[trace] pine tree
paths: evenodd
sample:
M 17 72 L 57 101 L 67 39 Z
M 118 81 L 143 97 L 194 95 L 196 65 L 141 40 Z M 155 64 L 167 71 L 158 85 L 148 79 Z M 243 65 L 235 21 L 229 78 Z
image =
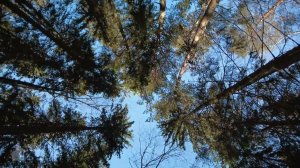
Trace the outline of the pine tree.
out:
M 109 110 L 104 108 L 98 117 L 88 119 L 81 114 L 70 107 L 64 107 L 55 99 L 46 111 L 41 110 L 39 99 L 31 93 L 27 91 L 10 89 L 1 98 L 1 109 L 2 119 L 0 128 L 1 144 L 1 152 L 1 165 L 5 166 L 12 165 L 20 165 L 35 164 L 36 166 L 49 165 L 52 167 L 59 164 L 69 164 L 75 166 L 84 165 L 91 165 L 96 168 L 100 163 L 108 165 L 108 159 L 114 154 L 120 155 L 121 150 L 128 144 L 128 139 L 132 137 L 129 128 L 133 122 L 128 122 L 127 113 L 127 107 L 123 108 L 119 106 L 113 107 Z M 19 159 L 12 158 L 12 154 L 17 147 L 19 151 L 18 153 Z M 58 152 L 57 156 L 47 154 L 51 148 L 51 153 Z M 36 150 L 40 150 L 41 156 L 37 156 Z M 31 156 L 28 160 L 25 158 Z

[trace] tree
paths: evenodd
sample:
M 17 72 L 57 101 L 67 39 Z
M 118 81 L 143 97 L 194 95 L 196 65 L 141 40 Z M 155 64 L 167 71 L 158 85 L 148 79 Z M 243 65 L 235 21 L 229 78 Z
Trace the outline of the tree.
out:
M 1 48 L 3 55 L 3 65 L 11 65 L 11 68 L 6 68 L 6 78 L 10 74 L 17 73 L 14 78 L 26 77 L 32 80 L 38 85 L 52 88 L 52 90 L 57 91 L 61 94 L 70 95 L 82 95 L 88 92 L 95 93 L 104 93 L 110 96 L 117 96 L 119 91 L 115 73 L 110 69 L 105 68 L 109 63 L 109 57 L 104 53 L 99 57 L 95 55 L 92 49 L 92 38 L 88 36 L 87 32 L 82 32 L 85 27 L 85 23 L 81 23 L 83 16 L 79 16 L 69 22 L 62 22 L 62 19 L 68 19 L 68 17 L 72 17 L 71 13 L 67 13 L 59 18 L 60 13 L 64 12 L 62 8 L 56 8 L 51 2 L 43 9 L 44 13 L 38 11 L 40 7 L 25 1 L 18 1 L 14 2 L 4 1 L 1 3 L 6 7 L 3 12 L 7 15 L 11 15 L 10 11 L 17 15 L 12 16 L 16 21 L 12 22 L 8 20 L 8 17 L 2 17 L 3 22 L 9 26 L 5 27 L 1 27 L 1 36 L 3 44 Z M 45 16 L 48 11 L 52 14 L 49 19 Z M 13 47 L 19 47 L 21 51 L 15 51 Z M 51 26 L 50 22 L 57 25 L 55 27 Z M 60 6 L 72 4 L 68 4 L 61 3 Z M 36 39 L 44 38 L 44 40 L 38 41 Z M 32 25 L 27 28 L 28 24 Z
M 222 83 L 228 80 L 225 73 L 222 77 L 223 81 L 218 80 L 212 75 L 217 73 L 214 62 L 210 62 L 207 67 L 201 67 L 200 71 L 207 70 L 203 75 L 199 77 L 199 84 L 196 85 L 198 92 L 189 92 L 191 103 L 182 103 L 186 98 L 182 100 L 160 102 L 157 107 L 157 112 L 158 120 L 165 136 L 171 141 L 175 141 L 182 145 L 189 140 L 193 143 L 194 149 L 201 157 L 215 156 L 216 161 L 221 160 L 222 163 L 231 167 L 250 167 L 254 165 L 263 167 L 274 166 L 288 166 L 293 167 L 296 163 L 299 147 L 295 144 L 298 144 L 297 134 L 300 122 L 298 112 L 298 105 L 294 104 L 298 101 L 299 83 L 297 79 L 292 77 L 299 73 L 299 64 L 297 63 L 289 67 L 284 71 L 282 70 L 274 74 L 270 74 L 259 80 L 254 80 L 251 84 L 223 97 L 219 97 L 212 102 L 210 98 L 229 92 Z M 223 72 L 235 73 L 240 71 L 232 71 L 232 67 L 228 66 Z M 240 78 L 239 82 L 249 78 L 242 78 L 233 74 L 230 78 Z M 207 81 L 212 81 L 212 85 L 207 88 Z M 203 106 L 199 108 L 198 103 Z M 255 71 L 251 76 L 259 71 Z M 205 105 L 204 105 L 207 101 L 211 101 Z
M 54 1 L 42 3 L 38 1 L 1 1 L 0 50 L 1 77 L 0 81 L 1 89 L 0 109 L 1 113 L 1 129 L 0 133 L 1 153 L 1 166 L 30 166 L 34 167 L 41 166 L 58 167 L 63 165 L 78 166 L 85 166 L 89 165 L 95 167 L 102 165 L 109 166 L 108 159 L 114 154 L 120 155 L 121 150 L 127 145 L 131 135 L 129 128 L 133 124 L 127 120 L 127 107 L 111 105 L 107 98 L 113 98 L 119 95 L 120 91 L 119 83 L 116 72 L 107 66 L 111 63 L 111 56 L 104 50 L 96 52 L 94 48 L 95 38 L 88 33 L 86 16 L 79 13 L 73 13 L 81 7 L 76 1 L 66 1 L 62 2 Z M 85 111 L 76 111 L 74 100 L 76 105 L 80 104 L 94 110 L 94 119 L 89 116 L 84 116 Z M 100 97 L 108 105 L 88 104 L 88 100 L 96 101 Z
M 225 166 L 234 167 L 244 167 L 293 166 L 298 158 L 299 140 L 299 120 L 297 103 L 299 95 L 299 27 L 299 1 L 295 0 L 287 1 L 281 0 L 259 1 L 179 0 L 175 2 L 144 0 L 113 0 L 51 1 L 5 0 L 0 2 L 0 74 L 2 119 L 3 123 L 0 127 L 1 134 L 11 134 L 3 136 L 3 158 L 10 159 L 12 151 L 22 153 L 21 161 L 35 165 L 40 164 L 36 144 L 43 144 L 43 134 L 50 135 L 57 149 L 43 148 L 42 162 L 52 167 L 68 164 L 72 167 L 82 163 L 83 168 L 86 162 L 108 165 L 106 161 L 111 154 L 120 150 L 104 148 L 106 141 L 99 142 L 98 137 L 104 134 L 102 127 L 106 120 L 99 118 L 97 124 L 90 123 L 83 115 L 84 111 L 75 109 L 77 104 L 100 112 L 100 116 L 112 116 L 116 108 L 109 109 L 110 105 L 124 93 L 131 91 L 138 94 L 148 103 L 149 110 L 154 113 L 153 118 L 158 122 L 167 142 L 177 142 L 182 148 L 189 140 L 200 158 L 213 158 Z M 67 135 L 76 140 L 76 144 L 63 146 L 63 140 L 68 143 Z M 23 142 L 20 134 L 20 130 L 30 138 Z M 117 130 L 128 132 L 128 126 Z M 55 157 L 51 155 L 51 151 L 59 151 Z M 39 125 L 40 130 L 32 129 Z M 100 156 L 99 150 L 105 153 Z M 80 158 L 80 154 L 88 157 Z M 70 125 L 70 120 L 75 123 Z M 110 136 L 111 132 L 104 135 Z M 106 111 L 112 111 L 111 115 Z M 58 129 L 63 132 L 57 133 Z
M 127 109 L 119 106 L 112 107 L 110 113 L 105 107 L 98 117 L 90 118 L 89 120 L 80 113 L 69 107 L 64 107 L 55 99 L 46 111 L 42 111 L 39 105 L 38 97 L 27 91 L 21 91 L 9 90 L 4 93 L 13 92 L 10 94 L 1 96 L 1 114 L 3 115 L 0 128 L 1 144 L 1 152 L 1 165 L 6 166 L 13 165 L 11 166 L 32 164 L 38 166 L 47 165 L 53 167 L 58 164 L 78 166 L 83 165 L 97 166 L 101 163 L 105 165 L 109 165 L 107 160 L 115 153 L 119 155 L 121 151 L 128 143 L 128 138 L 131 138 L 131 131 L 128 130 L 132 123 L 128 121 L 127 114 Z M 14 160 L 11 154 L 17 146 L 19 149 L 19 160 Z M 57 156 L 52 154 L 46 153 L 50 150 L 58 152 Z M 37 156 L 36 149 L 43 151 Z
M 291 65 L 300 61 L 300 55 L 299 57 L 300 51 L 300 46 L 298 46 L 284 54 L 284 55 L 277 57 L 273 60 L 269 62 L 249 75 L 245 77 L 241 80 L 232 86 L 231 86 L 224 90 L 223 91 L 212 98 L 207 100 L 207 101 L 195 108 L 194 112 L 196 112 L 202 108 L 213 103 L 214 101 L 227 97 L 237 91 L 260 80 L 261 79 L 277 71 L 279 71 L 290 66 Z
M 192 48 L 197 45 L 197 44 L 201 38 L 200 36 L 203 36 L 205 30 L 208 23 L 212 16 L 215 9 L 219 2 L 219 0 L 212 0 L 207 2 L 209 3 L 207 4 L 202 4 L 203 6 L 207 5 L 207 6 L 203 15 L 201 19 L 196 21 L 195 25 L 193 26 L 195 30 L 192 30 L 191 33 L 191 37 L 187 37 L 190 39 L 189 42 L 189 47 L 193 47 L 188 51 L 187 50 L 187 55 L 186 55 L 183 63 L 180 69 L 177 79 L 176 84 L 176 88 L 182 77 L 185 72 L 189 62 L 195 57 L 195 54 Z
M 293 59 L 287 59 L 280 56 L 294 55 L 298 57 L 299 42 L 288 34 L 298 31 L 297 22 L 288 22 L 284 19 L 295 17 L 299 12 L 292 10 L 288 12 L 285 8 L 300 4 L 294 1 L 289 2 L 276 0 L 267 2 L 259 1 L 234 1 L 224 3 L 220 2 L 202 35 L 203 39 L 211 42 L 206 44 L 208 50 L 190 45 L 184 46 L 188 49 L 193 48 L 195 55 L 190 62 L 182 61 L 191 67 L 188 72 L 197 80 L 192 82 L 179 80 L 181 85 L 175 84 L 175 89 L 170 89 L 170 84 L 168 89 L 164 89 L 164 93 L 160 93 L 160 99 L 154 103 L 155 116 L 167 140 L 178 142 L 182 147 L 186 141 L 191 141 L 195 151 L 201 157 L 213 156 L 216 160 L 230 167 L 249 167 L 254 164 L 259 167 L 278 166 L 292 166 L 297 163 L 295 159 L 298 152 L 297 130 L 299 123 L 297 108 L 292 102 L 296 101 L 299 89 L 298 59 L 284 67 L 285 62 Z M 188 32 L 195 18 L 203 9 L 201 2 L 187 1 L 179 1 L 180 13 L 174 13 L 181 23 L 181 32 Z M 187 43 L 183 43 L 174 47 L 178 51 L 177 55 L 185 56 L 185 50 L 177 49 Z M 273 112 L 275 104 L 281 104 L 280 110 Z M 295 149 L 283 156 L 281 154 L 291 147 Z M 278 48 L 280 57 L 275 57 Z M 285 42 L 279 45 L 278 41 L 284 42 L 280 39 L 285 39 Z M 180 73 L 184 66 L 179 66 Z M 294 107 L 289 109 L 287 103 Z M 178 83 L 177 78 L 171 78 Z M 203 46 L 200 40 L 198 45 Z M 203 1 L 208 3 L 213 1 Z M 289 139 L 285 137 L 294 137 Z M 282 144 L 278 141 L 285 142 Z M 185 18 L 182 16 L 190 16 Z

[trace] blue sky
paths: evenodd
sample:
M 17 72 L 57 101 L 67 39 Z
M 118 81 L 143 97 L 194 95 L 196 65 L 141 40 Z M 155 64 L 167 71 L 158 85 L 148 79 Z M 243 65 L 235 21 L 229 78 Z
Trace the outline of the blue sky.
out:
M 135 122 L 132 127 L 133 132 L 134 136 L 131 142 L 132 147 L 128 147 L 128 148 L 123 150 L 120 158 L 114 155 L 110 161 L 111 168 L 130 168 L 129 159 L 133 157 L 133 156 L 139 149 L 140 144 L 139 143 L 139 138 L 143 139 L 146 138 L 143 133 L 146 133 L 150 131 L 154 131 L 153 134 L 160 134 L 159 129 L 156 122 L 146 122 L 146 121 L 150 114 L 145 114 L 146 106 L 145 104 L 141 105 L 136 102 L 142 100 L 137 96 L 131 94 L 127 96 L 124 102 L 128 107 L 130 120 Z M 193 152 L 190 144 L 187 144 L 185 151 L 181 150 L 182 154 L 181 159 L 176 158 L 172 158 L 160 166 L 166 168 L 187 168 L 191 166 L 194 161 L 196 155 Z M 164 144 L 164 140 L 162 136 L 159 139 L 160 146 Z
M 110 162 L 111 166 L 111 168 L 120 168 L 124 167 L 125 168 L 130 167 L 129 160 L 129 158 L 132 154 L 133 149 L 131 148 L 137 148 L 139 144 L 134 142 L 137 137 L 138 132 L 145 127 L 151 127 L 155 126 L 155 123 L 153 123 L 145 122 L 148 116 L 148 115 L 143 113 L 146 109 L 145 105 L 141 105 L 137 104 L 138 99 L 139 100 L 138 96 L 131 95 L 129 96 L 128 96 L 124 102 L 128 107 L 130 120 L 135 122 L 131 128 L 133 129 L 134 138 L 131 143 L 133 147 L 127 147 L 129 148 L 123 150 L 121 157 L 121 158 L 116 157 L 118 156 L 113 156 L 113 157 Z

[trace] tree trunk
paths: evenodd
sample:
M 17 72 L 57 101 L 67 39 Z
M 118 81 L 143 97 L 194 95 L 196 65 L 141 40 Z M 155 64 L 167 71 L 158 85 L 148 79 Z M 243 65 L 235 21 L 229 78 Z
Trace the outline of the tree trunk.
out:
M 0 126 L 0 135 L 34 135 L 52 133 L 74 133 L 87 130 L 98 130 L 101 128 L 99 127 L 77 126 L 67 125 L 58 124 L 50 123 L 52 124 L 47 123 L 49 124 L 40 124 L 20 125 L 10 125 Z
M 32 26 L 36 28 L 49 38 L 54 42 L 61 48 L 66 51 L 69 55 L 78 55 L 78 53 L 74 53 L 71 48 L 67 45 L 66 45 L 62 39 L 57 36 L 59 36 L 53 28 L 54 27 L 49 27 L 42 24 L 33 19 L 34 17 L 31 16 L 27 14 L 23 11 L 21 9 L 19 6 L 7 0 L 3 1 L 0 1 L 0 4 L 2 4 L 12 11 L 12 12 L 16 14 L 27 22 L 31 24 Z M 42 19 L 45 20 L 47 19 Z M 41 15 L 40 17 L 42 17 Z
M 193 110 L 194 113 L 207 106 L 212 104 L 220 99 L 225 98 L 230 95 L 242 89 L 247 86 L 248 86 L 265 77 L 271 74 L 279 71 L 290 66 L 291 65 L 300 61 L 300 46 L 298 46 L 282 55 L 277 57 L 252 73 L 244 78 L 243 79 L 232 86 L 226 89 L 222 92 L 211 98 L 197 107 Z
M 157 34 L 158 41 L 160 41 L 160 37 L 163 30 L 163 24 L 165 19 L 166 11 L 166 0 L 160 0 L 160 9 L 158 23 L 159 21 L 159 26 Z
M 259 21 L 262 21 L 269 17 L 273 12 L 274 14 L 274 12 L 279 5 L 285 1 L 283 0 L 278 0 L 267 12 L 263 15 L 261 20 Z
M 243 122 L 240 124 L 253 125 L 265 125 L 271 127 L 276 127 L 281 126 L 279 127 L 286 126 L 296 126 L 300 125 L 300 120 L 288 120 L 278 121 L 274 120 L 272 121 L 256 120 L 247 120 Z
M 49 93 L 53 92 L 62 91 L 57 89 L 57 90 L 43 86 L 37 85 L 27 82 L 17 80 L 13 79 L 6 78 L 4 77 L 0 77 L 0 83 L 5 84 L 12 85 L 10 86 L 15 86 L 19 87 L 26 88 L 34 90 L 38 90 L 40 91 L 51 92 Z
M 192 46 L 190 50 L 188 51 L 186 55 L 183 63 L 178 74 L 177 81 L 176 79 L 176 84 L 175 88 L 177 88 L 179 86 L 183 75 L 187 69 L 189 61 L 193 59 L 195 56 L 195 52 L 193 48 L 199 41 L 201 36 L 203 36 L 205 30 L 207 25 L 208 25 L 210 19 L 211 19 L 214 12 L 219 2 L 219 0 L 210 0 L 209 4 L 208 5 L 202 18 L 195 23 L 195 27 L 196 29 L 192 31 L 191 36 L 191 40 L 189 45 Z

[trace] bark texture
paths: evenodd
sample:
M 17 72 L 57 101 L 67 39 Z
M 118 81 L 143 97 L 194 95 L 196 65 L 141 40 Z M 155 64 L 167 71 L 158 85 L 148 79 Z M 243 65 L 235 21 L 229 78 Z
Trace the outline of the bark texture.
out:
M 205 31 L 206 27 L 211 19 L 214 12 L 219 2 L 219 0 L 210 0 L 208 4 L 204 14 L 201 18 L 201 19 L 196 22 L 195 25 L 195 30 L 192 31 L 190 40 L 190 44 L 191 48 L 187 53 L 186 55 L 183 63 L 178 74 L 177 81 L 176 79 L 176 84 L 175 88 L 177 88 L 180 84 L 183 74 L 184 74 L 188 67 L 188 63 L 195 57 L 195 52 L 193 48 L 196 46 L 200 39 L 203 35 Z

